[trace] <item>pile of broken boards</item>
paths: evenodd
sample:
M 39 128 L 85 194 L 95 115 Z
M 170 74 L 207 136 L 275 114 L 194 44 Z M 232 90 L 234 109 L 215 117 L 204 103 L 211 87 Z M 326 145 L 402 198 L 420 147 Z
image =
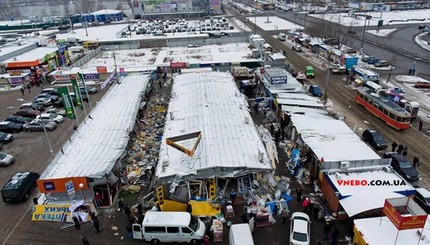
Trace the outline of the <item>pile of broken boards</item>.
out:
M 134 192 L 140 188 L 133 188 L 137 186 L 140 187 L 149 185 L 155 169 L 158 159 L 158 155 L 161 142 L 167 109 L 168 108 L 169 98 L 167 95 L 158 95 L 156 96 L 151 96 L 146 104 L 139 112 L 139 118 L 136 119 L 136 123 L 133 130 L 130 134 L 130 138 L 126 152 L 126 156 L 122 159 L 125 167 L 125 171 L 122 171 L 121 181 L 124 186 L 122 190 Z
M 290 178 L 283 176 L 281 177 L 272 175 L 274 173 L 268 173 L 266 174 L 256 174 L 256 179 L 252 183 L 252 188 L 248 191 L 242 192 L 244 198 L 248 217 L 255 217 L 256 226 L 263 226 L 275 223 L 274 215 L 280 215 L 284 207 L 289 212 L 288 202 L 292 200 L 290 185 Z M 263 217 L 267 215 L 267 219 Z

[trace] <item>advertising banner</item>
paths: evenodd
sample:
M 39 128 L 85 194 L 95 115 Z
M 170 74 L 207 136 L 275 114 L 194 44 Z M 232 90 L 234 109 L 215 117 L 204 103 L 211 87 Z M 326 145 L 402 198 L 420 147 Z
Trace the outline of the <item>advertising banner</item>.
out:
M 77 83 L 76 78 L 72 78 L 71 76 L 71 81 L 73 89 L 75 96 L 76 101 L 76 105 L 79 109 L 83 110 L 83 104 L 81 96 Z
M 70 209 L 69 211 L 70 204 L 47 204 L 45 205 L 35 205 L 32 216 L 32 221 L 49 221 L 60 222 L 64 222 L 66 219 L 67 214 L 70 214 Z
M 66 116 L 71 119 L 76 119 L 76 117 L 75 112 L 73 107 L 71 98 L 70 97 L 69 92 L 67 87 L 61 87 L 57 89 L 61 96 L 66 113 Z
M 426 222 L 427 216 L 428 215 L 410 216 L 403 216 L 398 212 L 396 208 L 392 206 L 390 202 L 387 200 L 385 200 L 383 211 L 383 212 L 398 230 L 402 230 L 413 229 L 423 228 Z
M 96 68 L 98 73 L 107 73 L 107 67 L 105 66 L 97 66 Z

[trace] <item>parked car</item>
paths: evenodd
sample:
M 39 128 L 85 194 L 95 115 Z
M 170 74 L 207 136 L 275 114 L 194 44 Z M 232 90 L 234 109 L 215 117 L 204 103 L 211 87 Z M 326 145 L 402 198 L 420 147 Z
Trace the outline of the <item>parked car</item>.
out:
M 31 118 L 19 116 L 10 116 L 6 118 L 5 121 L 8 121 L 21 124 L 24 124 L 32 120 Z
M 305 213 L 301 212 L 294 212 L 291 217 L 290 230 L 290 243 L 288 244 L 295 245 L 309 245 L 310 243 L 310 220 L 309 216 Z
M 430 82 L 416 82 L 414 85 L 415 88 L 430 88 Z
M 8 121 L 2 121 L 4 122 L 0 122 L 0 130 L 1 132 L 10 133 L 14 133 L 21 132 L 23 129 L 23 124 L 16 123 Z
M 309 90 L 310 94 L 313 96 L 317 97 L 321 97 L 323 94 L 321 88 L 317 85 L 310 85 Z
M 27 109 L 43 110 L 46 107 L 42 104 L 37 102 L 29 102 L 22 104 L 19 108 L 20 110 Z
M 314 78 L 315 76 L 314 70 L 313 66 L 306 66 L 305 69 L 305 75 L 309 78 Z
M 36 119 L 32 121 L 25 124 L 24 125 L 24 130 L 28 132 L 37 131 L 41 131 L 45 130 L 43 129 L 45 126 L 46 130 L 50 131 L 54 130 L 57 126 L 57 125 L 55 122 L 47 120 L 41 119 Z
M 302 52 L 302 46 L 300 44 L 296 44 L 291 48 L 295 51 L 298 52 Z
M 88 94 L 93 94 L 97 93 L 97 88 L 93 86 L 86 86 L 86 88 L 88 92 Z M 79 89 L 80 93 L 82 94 L 86 94 L 85 88 L 84 86 L 80 86 Z
M 379 62 L 379 60 L 377 58 L 373 57 L 371 58 L 370 58 L 365 62 L 368 64 L 375 64 Z
M 73 92 L 68 94 L 70 95 L 70 96 L 73 103 L 76 105 L 76 98 L 74 93 Z M 88 98 L 85 94 L 81 94 L 81 97 L 83 101 L 88 102 L 89 102 L 89 100 Z
M 66 115 L 66 111 L 62 109 L 54 108 L 56 107 L 48 107 L 50 108 L 46 108 L 44 111 L 44 113 L 54 113 L 58 115 L 60 115 L 64 117 Z
M 374 56 L 365 56 L 362 58 L 362 62 L 368 63 L 367 62 L 371 59 L 378 59 Z
M 374 148 L 378 150 L 386 149 L 388 146 L 387 142 L 386 141 L 383 136 L 373 129 L 367 129 L 363 131 L 362 136 L 364 141 L 368 143 Z
M 421 188 L 416 188 L 416 192 L 414 195 L 414 200 L 428 213 L 430 213 L 430 193 L 427 189 Z
M 15 116 L 19 116 L 32 118 L 36 118 L 36 117 L 39 113 L 38 111 L 31 109 L 22 109 L 24 110 L 20 110 L 13 114 Z
M 0 133 L 0 143 L 7 143 L 11 142 L 14 138 L 13 135 L 7 133 L 1 132 Z
M 55 122 L 55 123 L 59 124 L 63 122 L 64 122 L 64 117 L 60 115 L 58 115 L 54 113 L 43 113 L 39 115 L 38 114 L 37 119 L 43 119 Z
M 0 152 L 0 167 L 5 167 L 9 166 L 14 163 L 15 159 L 13 155 L 7 154 L 3 152 Z
M 356 31 L 351 29 L 349 29 L 348 32 L 348 34 L 355 35 L 356 33 Z
M 41 93 L 53 95 L 58 97 L 62 97 L 61 96 L 57 89 L 53 88 L 44 88 L 41 92 Z
M 411 163 L 403 156 L 395 152 L 386 152 L 388 153 L 384 153 L 383 157 L 392 159 L 391 164 L 394 170 L 404 178 L 409 181 L 414 181 L 419 180 L 420 176 L 416 169 L 412 167 Z
M 54 102 L 59 100 L 60 97 L 52 94 L 46 93 L 42 93 L 40 94 L 33 99 L 35 100 L 41 98 L 52 100 L 51 101 L 53 104 Z
M 376 67 L 386 67 L 390 66 L 389 62 L 385 60 L 379 60 L 378 62 L 373 65 Z
M 427 26 L 423 24 L 422 24 L 418 26 L 418 29 L 421 30 L 426 28 Z
M 1 190 L 2 198 L 4 202 L 20 202 L 24 201 L 28 199 L 32 191 L 36 188 L 37 184 L 37 180 L 40 175 L 34 172 L 18 172 L 5 184 Z
M 44 108 L 44 107 L 48 107 L 53 105 L 53 100 L 50 98 L 35 98 L 33 101 L 33 102 L 36 106 L 37 104 L 39 108 L 36 109 L 40 110 L 43 110 Z M 41 105 L 42 107 L 40 107 Z

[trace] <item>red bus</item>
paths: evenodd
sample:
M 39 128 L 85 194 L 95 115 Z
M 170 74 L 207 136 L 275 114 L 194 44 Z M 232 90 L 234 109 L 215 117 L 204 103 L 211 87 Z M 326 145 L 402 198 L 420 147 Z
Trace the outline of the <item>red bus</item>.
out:
M 355 99 L 357 103 L 363 106 L 370 112 L 377 117 L 386 122 L 390 126 L 398 130 L 402 130 L 406 129 L 410 127 L 410 122 L 411 114 L 403 108 L 389 99 L 375 92 L 371 89 L 363 87 L 356 88 Z

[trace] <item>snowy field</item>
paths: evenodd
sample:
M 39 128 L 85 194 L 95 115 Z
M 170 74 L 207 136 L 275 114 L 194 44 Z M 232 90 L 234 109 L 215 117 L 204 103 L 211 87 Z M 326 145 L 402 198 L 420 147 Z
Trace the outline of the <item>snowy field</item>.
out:
M 372 16 L 369 25 L 372 26 L 377 26 L 379 20 L 383 20 L 383 25 L 398 24 L 423 23 L 430 23 L 430 9 L 422 9 L 418 10 L 393 11 L 389 12 L 362 12 L 358 13 Z M 310 16 L 327 20 L 332 22 L 339 23 L 345 26 L 364 26 L 365 18 L 364 16 L 357 16 L 355 17 L 347 13 L 334 13 L 332 14 L 314 14 Z
M 249 22 L 254 23 L 256 22 L 258 27 L 266 31 L 278 30 L 295 29 L 302 29 L 303 27 L 299 25 L 294 24 L 294 23 L 281 18 L 279 18 L 275 16 L 265 16 L 261 17 L 249 17 L 247 18 Z
M 137 71 L 142 70 L 146 67 L 154 67 L 162 65 L 168 66 L 170 62 L 187 62 L 191 64 L 206 63 L 242 62 L 245 61 L 258 61 L 255 59 L 251 58 L 251 51 L 248 47 L 249 43 L 235 43 L 237 44 L 215 45 L 210 45 L 198 47 L 188 47 L 158 48 L 147 49 L 123 50 L 114 51 L 116 62 L 118 68 L 123 68 L 127 71 Z M 114 66 L 113 51 L 103 51 L 98 57 L 91 60 L 81 67 L 87 73 L 96 72 L 96 66 L 106 66 L 108 71 L 114 71 Z

